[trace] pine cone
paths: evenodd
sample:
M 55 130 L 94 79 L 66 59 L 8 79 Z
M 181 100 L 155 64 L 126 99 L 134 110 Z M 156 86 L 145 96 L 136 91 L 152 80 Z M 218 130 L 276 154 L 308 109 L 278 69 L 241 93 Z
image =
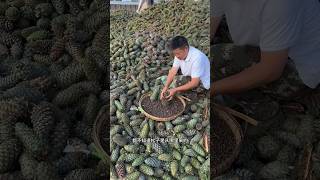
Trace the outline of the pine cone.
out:
M 84 56 L 83 51 L 80 45 L 75 43 L 69 42 L 67 43 L 66 43 L 65 47 L 68 53 L 72 56 L 74 60 L 78 61 Z
M 97 180 L 98 178 L 93 169 L 77 169 L 72 171 L 65 177 L 65 179 L 63 180 Z
M 23 174 L 24 178 L 31 180 L 35 178 L 35 170 L 37 166 L 38 162 L 32 156 L 27 153 L 24 153 L 20 156 L 19 161 L 20 165 L 22 174 Z
M 0 143 L 10 138 L 14 137 L 15 133 L 15 131 L 14 131 L 16 119 L 9 116 L 8 118 L 0 121 Z
M 66 8 L 66 5 L 64 0 L 51 0 L 52 4 L 55 9 L 57 13 L 62 14 L 63 14 Z
M 11 88 L 4 92 L 1 98 L 4 99 L 21 98 L 22 98 L 28 102 L 31 102 L 36 104 L 42 101 L 45 101 L 46 99 L 45 95 L 42 93 L 37 89 L 29 87 L 23 86 L 16 86 L 12 88 Z
M 54 61 L 58 60 L 63 54 L 64 52 L 64 48 L 65 42 L 63 38 L 58 38 L 55 40 L 50 52 L 50 56 L 52 59 Z
M 83 64 L 73 63 L 75 64 L 71 64 L 61 71 L 56 74 L 55 76 L 58 86 L 64 88 L 69 86 L 75 83 L 80 81 L 80 80 L 84 79 L 85 75 L 84 68 Z
M 64 175 L 75 169 L 83 168 L 85 166 L 86 162 L 87 159 L 85 154 L 81 153 L 69 153 L 67 154 L 56 161 L 55 164 L 58 170 L 58 172 L 60 175 Z
M 0 144 L 0 173 L 5 173 L 9 171 L 13 168 L 15 164 L 18 159 L 22 149 L 20 142 L 16 139 L 7 139 L 7 140 Z
M 83 116 L 83 121 L 87 122 L 89 125 L 93 125 L 94 122 L 96 118 L 97 114 L 99 110 L 99 104 L 97 96 L 93 94 L 92 94 L 90 95 L 89 95 L 85 110 Z
M 69 10 L 72 15 L 77 15 L 81 10 L 80 6 L 79 5 L 77 0 L 66 0 L 66 2 L 69 6 Z
M 50 51 L 51 47 L 52 49 L 53 41 L 51 40 L 45 39 L 47 40 L 40 40 L 28 42 L 25 46 L 27 50 L 28 47 L 32 53 L 45 54 L 46 54 Z M 29 37 L 33 34 L 37 32 L 37 31 L 28 36 Z
M 97 83 L 88 81 L 82 81 L 84 82 L 77 83 L 64 90 L 63 90 L 57 94 L 55 98 L 53 99 L 53 103 L 59 106 L 63 106 L 72 104 L 74 103 L 80 98 L 91 93 L 93 94 L 97 94 L 99 93 L 101 88 L 99 86 Z
M 18 123 L 15 125 L 15 129 L 16 135 L 20 140 L 28 152 L 29 152 L 36 158 L 37 158 L 41 159 L 46 157 L 48 153 L 48 143 L 39 138 L 34 132 L 34 131 L 25 124 L 23 123 Z
M 64 149 L 67 142 L 67 140 L 69 136 L 69 126 L 67 121 L 61 120 L 56 126 L 54 131 L 52 135 L 51 136 L 51 151 L 49 155 L 49 158 L 52 159 L 57 159 L 62 153 Z
M 0 174 L 0 180 L 24 180 L 24 178 L 23 178 L 21 173 L 22 172 L 17 171 L 10 173 Z
M 108 13 L 105 11 L 101 10 L 96 12 L 95 13 L 88 17 L 84 20 L 84 27 L 86 31 L 91 32 L 97 32 L 101 26 L 107 23 Z
M 8 119 L 13 121 L 15 122 L 21 117 L 25 117 L 27 114 L 27 104 L 24 100 L 16 98 L 15 99 L 0 101 L 0 120 L 4 120 Z M 6 93 L 4 93 L 2 97 L 5 96 Z
M 0 27 L 6 31 L 8 32 L 9 31 L 13 30 L 14 26 L 12 22 L 3 17 L 0 17 Z
M 88 144 L 89 144 L 93 141 L 92 136 L 92 134 L 93 124 L 88 124 L 88 123 L 83 121 L 79 121 L 76 126 L 75 128 L 75 132 L 76 136 L 82 139 Z
M 52 106 L 51 104 L 46 102 L 43 102 L 38 105 L 34 107 L 31 113 L 31 121 L 33 125 L 33 128 L 35 132 L 39 137 L 44 139 L 47 140 L 51 131 L 53 126 L 54 126 L 55 120 L 53 114 Z
M 33 61 L 38 63 L 46 65 L 50 65 L 52 62 L 52 60 L 50 56 L 49 55 L 35 54 L 33 56 Z
M 36 178 L 34 179 L 45 180 L 61 180 L 61 179 L 58 175 L 57 170 L 53 165 L 47 162 L 41 162 L 37 165 L 36 172 Z

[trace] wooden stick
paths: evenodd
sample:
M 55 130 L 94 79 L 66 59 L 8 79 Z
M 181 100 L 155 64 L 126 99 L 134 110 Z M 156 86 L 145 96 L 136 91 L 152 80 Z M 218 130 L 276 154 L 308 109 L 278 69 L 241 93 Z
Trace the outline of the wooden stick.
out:
M 190 102 L 191 102 L 191 99 L 188 98 L 184 96 L 180 95 L 179 94 L 180 97 Z
M 214 103 L 214 107 L 215 105 L 216 107 L 229 113 L 236 117 L 237 117 L 251 124 L 252 125 L 257 126 L 258 124 L 258 122 L 254 119 L 248 116 L 234 110 L 228 107 L 227 107 Z
M 205 150 L 208 154 L 209 151 L 209 147 L 208 143 L 209 145 L 208 140 L 208 136 L 205 132 L 203 137 L 204 141 L 203 140 Z
M 313 148 L 311 144 L 306 144 L 304 147 L 301 158 L 298 162 L 297 167 L 296 165 L 297 176 L 296 180 L 307 180 L 310 173 L 310 169 L 311 157 Z

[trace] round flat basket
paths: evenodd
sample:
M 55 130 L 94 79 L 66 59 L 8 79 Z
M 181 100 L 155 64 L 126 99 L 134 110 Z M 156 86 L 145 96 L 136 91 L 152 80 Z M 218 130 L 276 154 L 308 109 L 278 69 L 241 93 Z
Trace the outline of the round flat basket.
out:
M 181 115 L 184 111 L 186 107 L 186 103 L 182 96 L 177 95 L 176 98 L 178 98 L 179 102 L 180 100 L 183 105 L 183 108 L 177 113 L 176 114 L 169 117 L 157 117 L 148 113 L 143 109 L 142 104 L 142 100 L 146 99 L 144 98 L 148 98 L 150 97 L 150 93 L 147 93 L 142 95 L 139 101 L 139 110 L 147 117 L 153 120 L 158 121 L 169 121 L 174 119 Z
M 230 156 L 224 160 L 222 164 L 217 165 L 217 167 L 213 167 L 213 172 L 212 170 L 213 176 L 214 177 L 216 177 L 222 174 L 231 167 L 234 161 L 235 161 L 239 154 L 242 140 L 243 138 L 243 133 L 241 128 L 239 124 L 235 119 L 233 116 L 222 110 L 217 108 L 213 108 L 214 114 L 214 116 L 216 116 L 226 123 L 226 124 L 231 130 L 234 136 L 235 140 L 235 146 Z
M 107 142 L 104 140 L 102 140 L 102 135 L 105 135 L 105 137 L 109 137 L 109 136 L 106 131 L 106 127 L 109 123 L 109 115 L 107 110 L 109 110 L 106 108 L 110 108 L 106 105 L 102 107 L 99 112 L 93 126 L 92 137 L 95 145 L 97 149 L 101 155 L 107 166 L 109 166 L 110 161 L 110 157 L 108 153 L 106 151 L 108 148 Z

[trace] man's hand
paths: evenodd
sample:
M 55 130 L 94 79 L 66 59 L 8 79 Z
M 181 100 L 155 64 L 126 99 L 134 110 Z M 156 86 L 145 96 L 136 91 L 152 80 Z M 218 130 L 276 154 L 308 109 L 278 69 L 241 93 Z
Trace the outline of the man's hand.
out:
M 167 98 L 168 98 L 168 99 L 173 97 L 177 92 L 177 89 L 175 88 L 171 89 L 168 90 L 169 93 L 168 97 L 164 97 Z
M 258 87 L 259 86 L 266 84 L 279 79 L 287 63 L 288 59 L 288 49 L 272 52 L 261 52 L 261 61 L 257 64 L 253 65 L 239 73 L 218 81 L 214 82 L 211 87 L 211 95 L 215 96 L 216 95 L 220 94 L 237 93 Z
M 162 100 L 164 98 L 164 94 L 168 89 L 167 85 L 166 87 L 165 85 L 161 92 L 160 96 L 160 100 Z
M 178 68 L 172 67 L 169 72 L 167 78 L 167 80 L 163 89 L 162 90 L 161 94 L 160 95 L 160 99 L 163 99 L 164 92 L 165 93 L 172 82 L 174 78 L 178 71 Z

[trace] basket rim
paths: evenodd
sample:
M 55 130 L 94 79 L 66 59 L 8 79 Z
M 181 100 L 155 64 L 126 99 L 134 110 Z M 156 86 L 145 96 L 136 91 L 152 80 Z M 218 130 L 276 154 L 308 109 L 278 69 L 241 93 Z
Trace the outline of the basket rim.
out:
M 165 121 L 169 121 L 174 119 L 181 115 L 185 110 L 186 106 L 186 102 L 185 101 L 180 95 L 176 95 L 177 98 L 182 102 L 183 106 L 182 110 L 178 113 L 169 117 L 167 117 L 163 118 L 154 116 L 148 113 L 143 109 L 141 104 L 143 99 L 151 94 L 150 92 L 148 93 L 146 93 L 142 95 L 139 101 L 139 108 L 140 112 L 141 112 L 147 117 L 153 120 L 158 121 L 164 122 Z
M 101 129 L 105 127 L 102 126 L 108 121 L 105 121 L 104 117 L 105 115 L 106 113 L 108 116 L 108 110 L 109 106 L 107 105 L 105 105 L 101 107 L 98 113 L 94 122 L 93 127 L 92 134 L 93 142 L 98 150 L 102 153 L 104 159 L 103 159 L 107 164 L 108 169 L 109 167 L 109 163 L 111 162 L 109 154 L 106 151 L 103 147 L 101 143 L 101 139 L 100 134 Z M 105 118 L 109 118 L 107 117 L 105 117 Z

